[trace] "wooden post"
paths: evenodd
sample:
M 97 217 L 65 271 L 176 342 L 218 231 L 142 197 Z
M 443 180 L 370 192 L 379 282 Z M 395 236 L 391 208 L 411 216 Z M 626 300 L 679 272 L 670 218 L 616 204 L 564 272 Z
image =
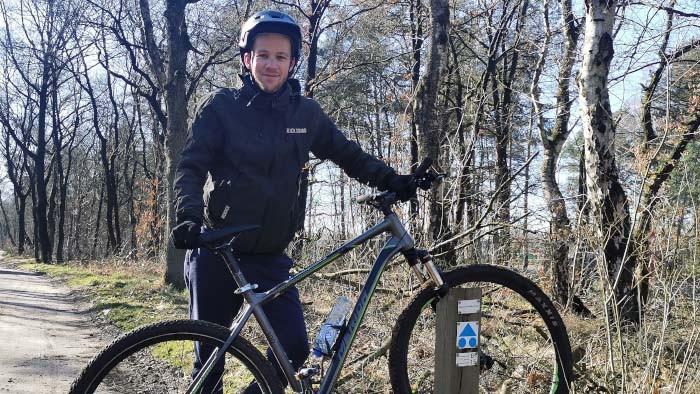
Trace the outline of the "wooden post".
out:
M 479 335 L 481 300 L 481 288 L 452 288 L 447 296 L 439 301 L 437 307 L 435 370 L 435 393 L 464 394 L 479 394 Z

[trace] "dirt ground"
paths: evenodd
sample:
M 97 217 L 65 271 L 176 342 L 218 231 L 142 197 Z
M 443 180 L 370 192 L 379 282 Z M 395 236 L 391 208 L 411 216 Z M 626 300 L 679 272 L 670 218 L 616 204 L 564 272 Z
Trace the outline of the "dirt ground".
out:
M 90 358 L 96 354 L 109 338 L 96 326 L 85 309 L 67 289 L 40 274 L 14 269 L 11 261 L 0 253 L 0 393 L 26 394 L 55 393 L 66 393 L 72 381 Z

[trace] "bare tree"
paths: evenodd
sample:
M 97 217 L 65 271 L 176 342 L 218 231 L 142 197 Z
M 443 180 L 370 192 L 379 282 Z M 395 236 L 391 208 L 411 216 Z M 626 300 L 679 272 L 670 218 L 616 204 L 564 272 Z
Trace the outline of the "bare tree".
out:
M 119 220 L 119 205 L 117 199 L 118 188 L 115 173 L 115 149 L 109 153 L 110 145 L 114 147 L 119 144 L 119 132 L 118 116 L 111 120 L 113 133 L 106 134 L 103 119 L 110 117 L 100 110 L 103 106 L 98 103 L 98 96 L 102 96 L 101 92 L 96 92 L 90 77 L 90 70 L 83 56 L 81 69 L 74 70 L 75 78 L 87 95 L 91 105 L 91 114 L 92 126 L 99 142 L 99 156 L 103 171 L 107 198 L 106 203 L 106 223 L 108 239 L 108 248 L 113 252 L 117 252 L 121 244 L 121 234 Z M 111 81 L 108 73 L 105 90 L 107 90 L 113 107 L 117 107 L 113 97 Z M 103 63 L 109 64 L 109 56 L 108 51 L 104 46 L 104 36 L 101 54 Z M 118 110 L 115 109 L 114 113 L 118 114 Z
M 564 145 L 571 131 L 569 124 L 572 101 L 570 97 L 570 86 L 572 70 L 576 60 L 577 45 L 580 28 L 576 21 L 570 0 L 561 0 L 560 4 L 562 12 L 565 50 L 560 64 L 557 82 L 555 123 L 552 128 L 546 127 L 544 119 L 538 84 L 548 49 L 549 39 L 545 41 L 532 84 L 531 93 L 536 114 L 538 119 L 537 124 L 539 129 L 543 150 L 541 173 L 543 190 L 551 218 L 550 222 L 551 254 L 555 282 L 554 293 L 557 300 L 563 305 L 568 305 L 570 293 L 569 248 L 571 230 L 564 197 L 561 192 L 556 179 L 557 163 Z M 549 32 L 549 10 L 545 1 L 544 19 L 547 32 Z
M 222 44 L 211 46 L 206 54 L 196 49 L 191 40 L 187 22 L 187 6 L 199 2 L 198 0 L 180 0 L 166 1 L 163 15 L 164 32 L 158 32 L 151 15 L 152 6 L 149 0 L 138 0 L 138 17 L 140 25 L 140 37 L 133 37 L 123 23 L 133 16 L 125 1 L 120 1 L 119 7 L 107 7 L 92 1 L 94 7 L 104 13 L 108 21 L 105 26 L 124 49 L 131 66 L 146 87 L 139 86 L 137 82 L 113 68 L 108 69 L 111 74 L 131 87 L 148 102 L 162 130 L 163 156 L 162 181 L 165 192 L 166 211 L 164 244 L 166 269 L 165 281 L 179 288 L 184 288 L 183 265 L 184 253 L 175 249 L 168 237 L 169 231 L 175 224 L 173 185 L 176 166 L 185 141 L 187 130 L 188 106 L 205 74 L 212 66 L 230 61 L 227 55 L 236 42 L 230 38 Z M 191 53 L 199 54 L 203 59 L 193 71 L 188 68 L 188 55 Z M 159 45 L 160 33 L 164 39 L 166 49 Z M 144 58 L 147 67 L 141 66 Z
M 667 53 L 669 41 L 674 29 L 673 25 L 675 0 L 672 0 L 666 10 L 667 20 L 658 53 L 658 65 L 649 82 L 643 87 L 641 127 L 643 131 L 643 142 L 642 149 L 643 155 L 649 157 L 633 233 L 630 253 L 633 259 L 637 261 L 638 267 L 637 277 L 640 282 L 639 300 L 642 308 L 648 299 L 649 277 L 649 234 L 651 230 L 654 210 L 660 200 L 659 195 L 664 184 L 669 178 L 690 143 L 697 138 L 700 121 L 700 107 L 692 102 L 677 103 L 676 106 L 684 105 L 688 106 L 686 117 L 675 133 L 666 131 L 663 136 L 659 136 L 655 126 L 653 105 L 656 101 L 657 91 L 667 68 L 673 64 L 679 62 L 700 48 L 700 40 L 695 40 L 681 45 L 671 53 Z M 687 86 L 699 78 L 691 71 L 679 78 L 688 82 L 682 84 Z M 664 116 L 672 116 L 666 110 Z
M 36 105 L 36 134 L 30 137 L 18 135 L 15 129 L 8 129 L 14 141 L 32 160 L 34 181 L 33 194 L 35 224 L 41 261 L 49 263 L 52 259 L 52 240 L 49 228 L 49 196 L 47 192 L 47 148 L 50 141 L 52 124 L 50 103 L 52 92 L 60 75 L 75 55 L 68 44 L 79 13 L 77 5 L 72 1 L 60 3 L 46 2 L 40 8 L 33 2 L 20 1 L 14 5 L 20 17 L 22 37 L 16 36 L 16 31 L 9 28 L 15 24 L 9 16 L 7 7 L 3 4 L 0 9 L 5 23 L 5 34 L 3 45 L 16 72 L 24 86 L 20 88 L 22 94 Z
M 413 108 L 413 119 L 417 120 L 417 129 L 422 156 L 432 158 L 439 169 L 441 165 L 442 154 L 441 149 L 445 133 L 440 126 L 438 107 L 438 95 L 440 84 L 444 74 L 447 60 L 448 40 L 450 22 L 449 3 L 443 0 L 430 0 L 431 23 L 430 38 L 430 47 L 425 64 L 425 70 L 418 83 L 416 90 Z M 443 201 L 438 190 L 434 188 L 431 192 L 431 203 L 429 209 L 430 234 L 433 240 L 439 239 L 445 229 L 443 225 L 446 212 L 443 205 Z
M 634 275 L 636 264 L 634 257 L 626 254 L 631 228 L 628 198 L 619 180 L 619 171 L 616 162 L 614 141 L 616 126 L 613 120 L 608 89 L 608 77 L 610 70 L 610 65 L 614 55 L 613 34 L 617 1 L 600 2 L 593 0 L 587 0 L 586 5 L 585 34 L 582 51 L 583 59 L 578 80 L 580 102 L 585 144 L 585 160 L 587 189 L 596 231 L 598 245 L 602 251 L 602 260 L 607 270 L 607 287 L 611 292 L 613 302 L 611 319 L 639 323 L 641 312 L 635 290 Z
M 51 209 L 49 215 L 52 237 L 55 241 L 55 257 L 57 263 L 64 263 L 64 249 L 66 234 L 65 228 L 68 190 L 73 162 L 73 152 L 80 141 L 78 137 L 82 116 L 81 95 L 73 90 L 78 88 L 73 86 L 62 89 L 58 81 L 54 79 L 52 89 L 52 107 L 51 111 L 53 130 L 51 134 L 53 153 L 52 151 L 53 173 L 53 186 L 51 196 Z M 59 99 L 59 92 L 63 93 Z M 68 79 L 63 79 L 64 83 Z
M 16 210 L 17 220 L 17 243 L 16 241 L 17 253 L 21 255 L 25 253 L 25 245 L 28 239 L 26 227 L 26 207 L 27 199 L 31 192 L 31 185 L 27 184 L 29 180 L 28 175 L 25 171 L 29 157 L 11 141 L 9 129 L 15 127 L 9 120 L 6 104 L 8 100 L 4 100 L 0 110 L 0 122 L 5 130 L 2 134 L 3 142 L 2 146 L 3 150 L 2 154 L 6 165 L 8 178 L 13 186 L 14 204 Z
M 3 203 L 1 192 L 0 195 L 0 211 L 2 212 L 3 218 L 5 225 L 2 229 L 4 234 L 3 233 L 3 238 L 5 236 L 9 238 L 11 246 L 14 248 L 17 244 L 15 242 L 13 234 L 14 231 L 12 227 L 12 224 L 8 218 L 7 211 L 6 212 L 4 201 Z
M 502 36 L 507 37 L 510 30 L 510 18 L 515 21 L 513 42 L 511 48 L 496 53 L 504 68 L 491 81 L 491 94 L 494 108 L 493 112 L 496 160 L 495 167 L 495 181 L 497 201 L 496 218 L 502 225 L 501 229 L 496 230 L 494 236 L 494 245 L 499 261 L 504 262 L 510 259 L 511 186 L 510 149 L 515 127 L 515 108 L 517 97 L 514 91 L 520 57 L 520 52 L 519 48 L 525 24 L 525 20 L 528 16 L 529 0 L 524 0 L 512 7 L 512 16 L 503 17 L 501 27 L 506 30 Z

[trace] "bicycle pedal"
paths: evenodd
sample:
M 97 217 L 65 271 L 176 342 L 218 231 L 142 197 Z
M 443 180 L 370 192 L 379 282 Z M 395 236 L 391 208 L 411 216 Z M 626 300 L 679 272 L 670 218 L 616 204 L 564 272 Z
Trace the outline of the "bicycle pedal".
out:
M 319 370 L 318 368 L 312 367 L 301 368 L 295 375 L 296 380 L 301 380 L 310 378 L 318 374 Z

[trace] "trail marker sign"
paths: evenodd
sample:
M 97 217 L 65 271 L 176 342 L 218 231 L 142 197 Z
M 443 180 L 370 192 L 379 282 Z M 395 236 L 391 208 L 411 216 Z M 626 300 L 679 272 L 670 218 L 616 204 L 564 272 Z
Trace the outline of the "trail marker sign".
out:
M 442 298 L 437 305 L 435 372 L 435 393 L 465 394 L 479 394 L 479 338 L 481 297 L 482 293 L 480 288 L 452 288 L 446 297 Z
M 457 349 L 473 349 L 477 348 L 478 344 L 478 333 L 479 321 L 473 321 L 469 322 L 457 322 Z

